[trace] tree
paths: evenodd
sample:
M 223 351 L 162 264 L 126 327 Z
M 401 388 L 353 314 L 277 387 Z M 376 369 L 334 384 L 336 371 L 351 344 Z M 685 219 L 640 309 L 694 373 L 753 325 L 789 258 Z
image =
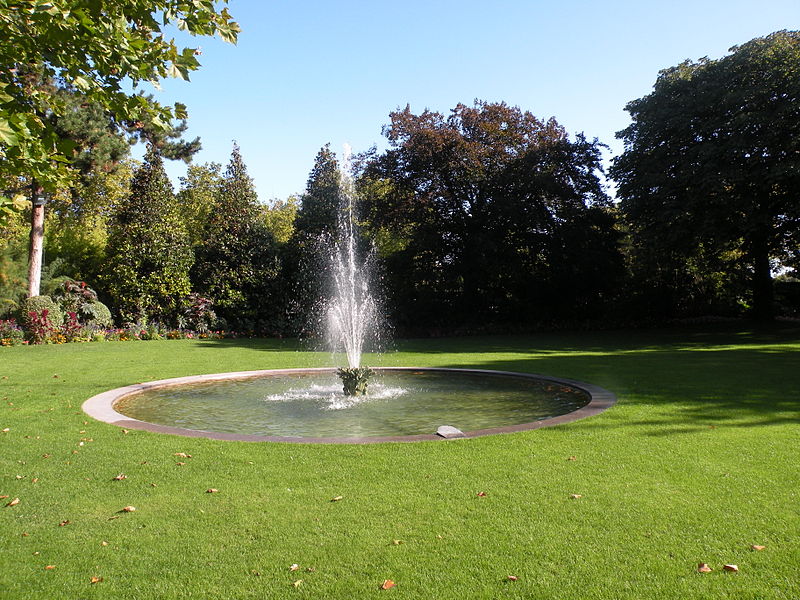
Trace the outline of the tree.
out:
M 160 156 L 149 149 L 144 164 L 134 173 L 129 198 L 119 206 L 112 216 L 109 234 L 106 270 L 100 279 L 113 301 L 114 307 L 125 322 L 158 321 L 164 323 L 173 322 L 182 306 L 183 299 L 190 293 L 189 272 L 194 259 L 183 220 Z
M 615 160 L 610 173 L 618 184 L 620 203 L 637 244 L 655 249 L 655 254 L 679 256 L 683 262 L 700 255 L 725 267 L 728 277 L 736 279 L 743 270 L 749 275 L 753 315 L 767 320 L 773 316 L 772 267 L 796 252 L 800 242 L 800 74 L 800 32 L 781 31 L 730 49 L 730 54 L 718 60 L 687 61 L 660 73 L 651 93 L 626 105 L 633 122 L 616 136 L 625 141 L 625 152 Z
M 320 302 L 325 292 L 322 274 L 328 263 L 331 243 L 335 238 L 341 206 L 341 201 L 339 164 L 334 153 L 330 149 L 330 145 L 326 144 L 318 152 L 296 215 L 293 233 L 283 251 L 283 259 L 286 280 L 289 288 L 286 301 L 290 328 L 293 333 L 300 334 L 311 332 L 315 329 L 314 321 L 319 317 Z
M 135 127 L 147 123 L 168 132 L 172 120 L 186 118 L 186 107 L 180 104 L 171 107 L 163 106 L 152 98 L 130 91 L 145 82 L 157 83 L 165 77 L 180 77 L 188 80 L 190 72 L 199 68 L 196 48 L 178 48 L 163 32 L 171 25 L 195 35 L 218 35 L 226 41 L 235 42 L 239 29 L 225 8 L 218 11 L 213 1 L 189 3 L 177 0 L 121 0 L 113 2 L 88 2 L 84 0 L 20 0 L 0 5 L 0 105 L 0 179 L 28 178 L 47 191 L 70 182 L 73 175 L 66 166 L 73 156 L 74 143 L 59 136 L 51 117 L 64 115 L 68 105 L 55 90 L 37 84 L 42 78 L 56 80 L 81 92 L 86 99 L 112 114 L 117 121 Z M 3 194 L 6 208 L 10 200 L 8 194 Z
M 265 333 L 273 333 L 282 327 L 283 314 L 278 297 L 279 266 L 275 242 L 262 217 L 261 209 L 252 180 L 249 176 L 238 146 L 234 145 L 230 162 L 223 176 L 204 230 L 204 241 L 196 249 L 196 262 L 191 276 L 196 290 L 214 301 L 216 313 L 235 329 Z
M 385 153 L 367 161 L 359 183 L 368 203 L 367 219 L 392 277 L 393 303 L 401 307 L 401 325 L 473 325 L 489 322 L 596 316 L 603 294 L 608 292 L 620 263 L 610 205 L 597 176 L 600 169 L 599 144 L 577 135 L 574 142 L 553 118 L 542 122 L 529 112 L 504 104 L 477 101 L 472 108 L 459 103 L 448 116 L 426 110 L 417 116 L 407 107 L 390 115 L 391 123 L 383 130 L 391 145 Z

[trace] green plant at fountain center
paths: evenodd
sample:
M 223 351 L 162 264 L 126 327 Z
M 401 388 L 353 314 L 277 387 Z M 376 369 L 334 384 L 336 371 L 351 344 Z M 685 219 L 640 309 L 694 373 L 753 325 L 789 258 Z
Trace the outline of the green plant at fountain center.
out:
M 341 368 L 337 369 L 337 375 L 341 378 L 343 385 L 343 391 L 346 396 L 359 396 L 366 395 L 369 377 L 370 378 L 374 373 L 369 367 L 350 367 L 348 368 Z

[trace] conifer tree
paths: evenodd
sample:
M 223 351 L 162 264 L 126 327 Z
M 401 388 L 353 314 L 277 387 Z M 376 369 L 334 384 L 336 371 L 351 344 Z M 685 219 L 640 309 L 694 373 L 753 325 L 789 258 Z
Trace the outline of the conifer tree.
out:
M 101 280 L 112 298 L 113 304 L 123 321 L 140 322 L 148 320 L 168 323 L 176 318 L 183 299 L 190 293 L 189 272 L 194 258 L 171 184 L 164 170 L 162 158 L 150 148 L 142 166 L 135 172 L 131 185 L 130 197 L 113 214 L 110 226 L 107 269 Z
M 224 174 L 204 231 L 204 241 L 196 248 L 197 258 L 192 275 L 197 291 L 213 300 L 216 312 L 231 328 L 262 333 L 273 333 L 281 328 L 282 313 L 276 300 L 279 268 L 274 238 L 266 226 L 252 180 L 249 176 L 238 146 L 234 145 L 230 162 Z

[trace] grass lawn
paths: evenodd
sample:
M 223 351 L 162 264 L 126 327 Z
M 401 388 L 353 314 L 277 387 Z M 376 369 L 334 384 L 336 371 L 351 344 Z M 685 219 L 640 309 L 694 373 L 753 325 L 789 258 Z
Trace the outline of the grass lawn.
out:
M 416 444 L 320 445 L 213 441 L 124 430 L 86 418 L 80 404 L 95 393 L 136 382 L 210 372 L 320 365 L 327 357 L 297 350 L 291 342 L 268 340 L 129 342 L 0 348 L 0 483 L 0 585 L 0 599 L 99 598 L 406 598 L 787 599 L 800 599 L 800 328 L 750 332 L 706 327 L 703 331 L 650 331 L 399 341 L 397 351 L 372 360 L 373 364 L 466 367 L 535 372 L 591 382 L 615 392 L 620 402 L 600 416 L 566 425 L 515 434 Z M 706 575 L 695 571 L 701 561 L 714 568 Z M 397 583 L 391 590 L 378 589 L 386 578 Z M 723 572 L 726 563 L 738 564 L 739 573 Z

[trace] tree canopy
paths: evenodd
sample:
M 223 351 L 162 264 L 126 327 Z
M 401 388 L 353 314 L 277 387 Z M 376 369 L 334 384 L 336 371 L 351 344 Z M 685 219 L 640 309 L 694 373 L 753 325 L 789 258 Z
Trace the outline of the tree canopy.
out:
M 114 2 L 99 2 L 88 0 L 0 0 L 0 110 L 0 179 L 9 182 L 23 176 L 50 191 L 69 181 L 72 174 L 68 167 L 74 155 L 75 142 L 58 134 L 55 117 L 65 116 L 70 108 L 69 99 L 57 92 L 59 88 L 68 87 L 80 92 L 86 102 L 94 104 L 117 122 L 133 129 L 148 127 L 165 132 L 171 132 L 173 119 L 184 119 L 187 113 L 184 105 L 165 106 L 138 91 L 141 84 L 148 82 L 157 86 L 160 80 L 169 77 L 189 78 L 190 72 L 199 68 L 198 49 L 178 47 L 168 33 L 172 26 L 196 36 L 218 35 L 227 42 L 235 42 L 239 29 L 225 8 L 218 9 L 214 1 L 188 2 L 180 0 L 118 0 Z M 16 190 L 11 186 L 11 193 L 2 195 L 5 208 Z M 40 86 L 42 79 L 56 81 L 56 86 Z
M 750 277 L 750 300 L 755 316 L 769 318 L 772 313 L 772 269 L 798 250 L 800 238 L 800 32 L 781 31 L 730 49 L 730 54 L 718 60 L 687 61 L 661 72 L 651 93 L 626 105 L 632 119 L 631 125 L 617 134 L 625 143 L 625 152 L 615 160 L 610 174 L 618 182 L 621 207 L 639 244 L 657 248 L 657 253 L 696 257 L 700 252 L 718 258 L 728 255 L 728 277 L 743 269 Z
M 600 167 L 599 144 L 578 135 L 573 141 L 555 119 L 541 120 L 529 112 L 505 104 L 478 101 L 471 107 L 459 103 L 448 116 L 427 110 L 417 115 L 408 108 L 391 113 L 391 123 L 383 130 L 391 145 L 384 154 L 367 161 L 361 181 L 367 204 L 366 216 L 378 239 L 383 239 L 388 271 L 396 278 L 393 301 L 419 322 L 456 321 L 463 323 L 510 319 L 545 320 L 560 312 L 582 315 L 598 300 L 617 255 L 612 233 L 613 220 L 608 213 L 610 203 L 598 179 Z M 587 259 L 588 248 L 594 253 L 591 264 Z

